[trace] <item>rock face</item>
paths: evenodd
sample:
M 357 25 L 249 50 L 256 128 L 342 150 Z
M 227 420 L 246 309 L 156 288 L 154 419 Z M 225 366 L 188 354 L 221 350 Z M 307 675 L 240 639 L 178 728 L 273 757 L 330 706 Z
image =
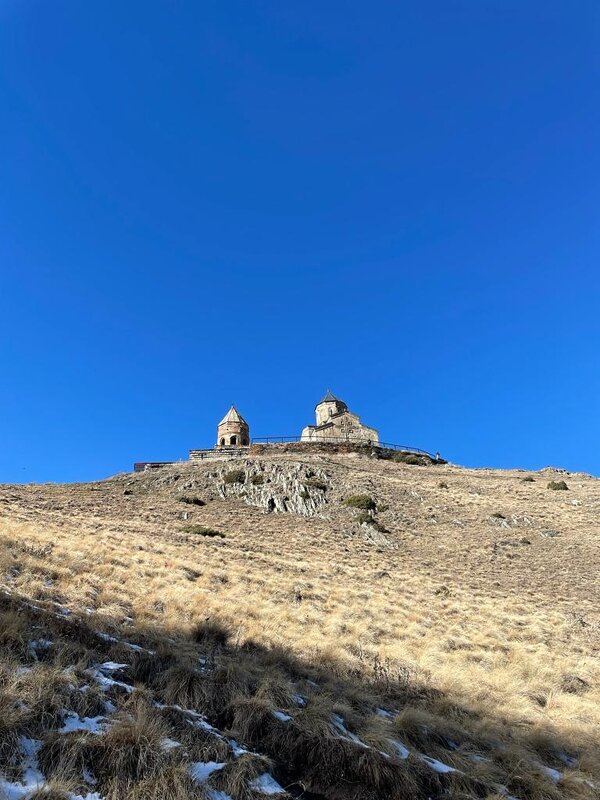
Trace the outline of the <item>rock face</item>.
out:
M 322 516 L 327 500 L 327 492 L 329 485 L 329 477 L 324 471 L 301 464 L 276 464 L 250 460 L 236 461 L 233 470 L 230 464 L 224 464 L 211 475 L 214 487 L 220 497 L 241 497 L 250 505 L 263 508 L 268 512 L 293 513 L 305 516 Z

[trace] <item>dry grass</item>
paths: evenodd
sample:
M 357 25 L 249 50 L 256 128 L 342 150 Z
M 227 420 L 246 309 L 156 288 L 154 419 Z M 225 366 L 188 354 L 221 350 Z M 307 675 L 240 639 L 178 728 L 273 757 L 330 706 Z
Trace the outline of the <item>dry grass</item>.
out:
M 0 609 L 0 761 L 17 765 L 20 736 L 43 740 L 38 759 L 56 797 L 83 790 L 82 770 L 90 769 L 105 800 L 199 796 L 186 765 L 194 761 L 226 762 L 206 784 L 243 800 L 257 794 L 251 782 L 263 772 L 272 772 L 283 786 L 298 786 L 329 797 L 493 797 L 507 791 L 519 798 L 593 798 L 600 792 L 600 697 L 598 579 L 600 484 L 588 475 L 569 474 L 569 492 L 550 492 L 545 488 L 555 471 L 524 482 L 524 473 L 373 461 L 362 456 L 302 456 L 327 478 L 326 502 L 316 517 L 266 513 L 229 494 L 260 462 L 261 489 L 294 459 L 276 456 L 236 462 L 236 482 L 218 484 L 213 464 L 184 465 L 89 485 L 0 487 L 0 567 L 5 593 Z M 117 708 L 105 733 L 57 734 L 66 709 L 88 718 L 104 713 L 107 696 Z M 88 672 L 105 658 L 128 664 L 114 679 L 137 686 L 133 695 L 117 686 L 103 692 Z M 381 531 L 361 524 L 342 498 L 366 495 L 377 508 Z M 184 709 L 198 709 L 222 732 L 221 737 L 194 725 Z M 187 525 L 228 532 L 225 540 L 182 532 L 182 505 Z M 438 759 L 457 771 L 438 774 L 419 755 Z M 97 636 L 96 630 L 149 649 L 149 654 Z M 253 753 L 233 757 L 226 732 Z M 399 757 L 393 738 L 412 750 L 407 760 Z M 181 746 L 164 751 L 162 740 L 173 739 Z M 342 718 L 347 736 L 331 721 Z M 49 647 L 31 647 L 42 640 L 53 641 Z M 154 701 L 181 709 L 155 707 Z M 547 769 L 560 771 L 558 782 Z

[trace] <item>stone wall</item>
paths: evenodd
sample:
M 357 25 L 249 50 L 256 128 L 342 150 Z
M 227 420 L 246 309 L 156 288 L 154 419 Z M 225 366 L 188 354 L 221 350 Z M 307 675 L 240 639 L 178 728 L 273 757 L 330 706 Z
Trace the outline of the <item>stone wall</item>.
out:
M 381 450 L 381 448 L 369 446 L 360 442 L 350 442 L 346 441 L 338 442 L 329 442 L 322 440 L 316 440 L 308 442 L 268 443 L 270 444 L 255 443 L 251 444 L 249 450 L 249 455 L 258 455 L 272 453 L 313 453 L 317 452 L 330 453 L 341 453 L 358 452 L 369 455 L 375 450 Z
M 210 449 L 193 449 L 189 451 L 189 461 L 200 461 L 208 459 L 213 459 L 234 458 L 247 455 L 249 451 L 249 447 L 229 447 Z

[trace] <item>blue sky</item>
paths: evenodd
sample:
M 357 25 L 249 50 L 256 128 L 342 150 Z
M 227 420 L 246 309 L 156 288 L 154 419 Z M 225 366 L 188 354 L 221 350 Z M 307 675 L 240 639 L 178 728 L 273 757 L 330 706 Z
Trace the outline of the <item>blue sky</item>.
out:
M 441 2 L 310 3 L 254 2 L 39 2 L 3 0 L 0 14 L 0 481 L 82 481 L 129 469 L 134 460 L 184 458 L 189 447 L 213 445 L 215 424 L 234 401 L 257 436 L 298 434 L 313 418 L 313 406 L 329 386 L 388 441 L 420 446 L 464 465 L 537 468 L 550 464 L 600 474 L 599 72 L 600 8 L 596 2 L 445 0 Z

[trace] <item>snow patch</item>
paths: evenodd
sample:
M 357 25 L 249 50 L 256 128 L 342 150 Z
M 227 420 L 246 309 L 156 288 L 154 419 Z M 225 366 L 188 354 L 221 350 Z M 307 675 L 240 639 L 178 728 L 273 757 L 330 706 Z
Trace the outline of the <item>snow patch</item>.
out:
M 274 717 L 279 720 L 283 722 L 288 722 L 292 720 L 292 717 L 286 713 L 279 710 L 275 710 L 271 712 Z
M 440 761 L 423 754 L 421 754 L 420 758 L 437 773 L 442 774 L 448 773 L 457 772 L 457 770 L 451 766 L 447 765 Z
M 207 762 L 194 762 L 190 767 L 190 772 L 193 779 L 199 783 L 205 782 L 212 773 L 222 769 L 226 764 L 226 762 L 218 762 L 211 761 Z
M 542 770 L 549 778 L 555 782 L 560 781 L 562 777 L 562 773 L 557 770 L 547 766 L 541 765 Z
M 267 795 L 273 795 L 285 793 L 285 791 L 270 773 L 263 773 L 253 780 L 250 784 L 251 789 Z
M 120 663 L 112 661 L 105 661 L 97 668 L 104 672 L 111 672 L 122 669 L 126 668 L 130 665 L 124 663 Z
M 291 696 L 294 702 L 295 702 L 297 706 L 301 707 L 305 707 L 307 703 L 307 699 L 301 695 L 299 694 L 295 694 Z
M 25 737 L 20 737 L 19 741 L 19 745 L 23 758 L 23 773 L 21 782 L 11 782 L 0 777 L 0 794 L 8 800 L 20 800 L 40 788 L 45 784 L 45 779 L 38 767 L 37 754 L 42 745 L 41 740 L 35 740 Z
M 97 779 L 95 777 L 88 768 L 84 765 L 82 772 L 82 776 L 84 781 L 89 785 L 94 785 L 97 783 Z
M 103 632 L 98 631 L 97 630 L 96 635 L 105 641 L 107 641 L 113 643 L 117 643 L 120 641 L 115 637 L 113 636 Z
M 105 716 L 87 717 L 82 718 L 74 712 L 66 712 L 63 718 L 63 727 L 57 730 L 59 734 L 66 734 L 78 731 L 86 731 L 95 734 L 102 734 L 104 731 L 103 723 L 107 723 Z
M 408 758 L 410 753 L 408 748 L 403 744 L 399 741 L 395 739 L 390 739 L 388 740 L 395 750 L 398 757 L 404 760 Z
M 165 751 L 169 751 L 176 748 L 181 746 L 180 743 L 167 737 L 161 740 L 161 748 Z
M 101 688 L 106 691 L 114 687 L 119 687 L 129 693 L 133 692 L 133 687 L 129 684 L 115 680 L 107 676 L 102 673 L 102 666 L 100 665 L 99 667 L 87 669 L 85 673 L 94 678 Z
M 369 746 L 364 743 L 360 738 L 346 728 L 343 718 L 339 715 L 335 714 L 332 717 L 332 722 L 339 735 L 343 738 L 347 739 L 363 747 L 368 748 Z

